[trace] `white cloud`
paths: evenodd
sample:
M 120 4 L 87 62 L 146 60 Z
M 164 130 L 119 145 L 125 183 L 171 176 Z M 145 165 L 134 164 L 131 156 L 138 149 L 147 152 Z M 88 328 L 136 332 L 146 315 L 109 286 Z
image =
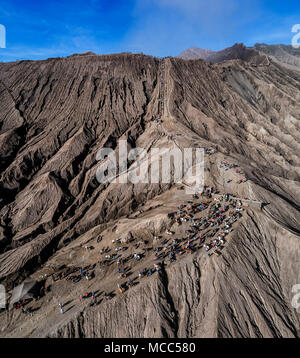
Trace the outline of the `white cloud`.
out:
M 146 0 L 140 1 L 136 0 L 136 4 L 133 14 L 135 22 L 124 41 L 130 47 L 143 49 L 144 52 L 156 55 L 163 53 L 166 55 L 176 55 L 182 50 L 188 47 L 195 46 L 207 47 L 211 48 L 214 43 L 214 50 L 223 48 L 225 43 L 228 46 L 240 41 L 240 27 L 245 28 L 249 22 L 253 21 L 260 13 L 256 0 L 245 0 L 242 2 L 231 0 L 217 0 L 213 1 L 201 0 Z

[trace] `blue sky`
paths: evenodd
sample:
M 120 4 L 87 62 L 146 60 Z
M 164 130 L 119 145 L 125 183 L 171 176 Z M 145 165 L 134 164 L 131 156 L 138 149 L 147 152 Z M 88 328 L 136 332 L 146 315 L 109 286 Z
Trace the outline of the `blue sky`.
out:
M 185 49 L 193 46 L 218 50 L 232 45 L 237 42 L 242 42 L 249 46 L 257 42 L 290 44 L 293 36 L 291 29 L 293 25 L 300 23 L 300 1 L 281 0 L 176 0 L 44 0 L 0 0 L 0 23 L 6 27 L 6 49 L 0 48 L 0 61 L 11 61 L 23 59 L 42 59 L 50 57 L 65 56 L 86 51 L 92 51 L 98 54 L 122 52 L 141 52 L 157 56 L 175 56 Z

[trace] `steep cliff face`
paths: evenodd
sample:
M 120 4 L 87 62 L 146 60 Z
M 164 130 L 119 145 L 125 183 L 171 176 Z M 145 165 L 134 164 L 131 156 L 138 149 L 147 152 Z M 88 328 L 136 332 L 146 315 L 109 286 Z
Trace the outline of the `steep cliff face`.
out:
M 275 192 L 278 196 L 279 203 L 285 202 L 294 213 L 287 216 L 284 220 L 293 231 L 299 234 L 299 226 L 294 219 L 299 207 L 299 159 L 297 154 L 299 150 L 299 118 L 300 114 L 299 97 L 299 73 L 284 69 L 274 62 L 267 66 L 257 67 L 242 61 L 232 61 L 211 67 L 202 62 L 196 61 L 185 61 L 174 59 L 173 64 L 174 88 L 171 111 L 178 120 L 199 135 L 215 145 L 224 154 L 229 153 L 238 160 L 251 180 L 256 186 L 252 188 L 254 196 L 270 204 L 266 209 L 273 206 Z M 284 209 L 280 215 L 280 210 L 274 208 L 278 215 L 284 216 Z M 279 206 L 276 200 L 275 207 Z
M 138 55 L 97 56 L 90 54 L 37 62 L 0 64 L 0 141 L 2 145 L 0 185 L 2 195 L 0 217 L 0 280 L 10 289 L 26 277 L 40 280 L 41 274 L 47 274 L 44 296 L 36 304 L 34 316 L 26 319 L 17 312 L 1 313 L 1 336 L 56 337 L 299 337 L 300 325 L 299 312 L 291 305 L 293 285 L 300 283 L 299 261 L 300 257 L 299 224 L 299 161 L 300 75 L 265 57 L 263 61 L 251 58 L 230 60 L 212 65 L 201 60 L 159 59 Z M 181 256 L 150 277 L 136 278 L 140 269 L 152 267 L 154 260 L 155 235 L 165 236 L 165 229 L 178 230 L 167 214 L 192 197 L 178 190 L 174 184 L 99 184 L 96 179 L 98 149 L 108 147 L 118 150 L 118 139 L 127 139 L 129 148 L 142 147 L 149 152 L 153 147 L 166 148 L 214 147 L 217 152 L 205 158 L 205 183 L 218 189 L 220 193 L 229 193 L 264 203 L 261 210 L 246 206 L 242 218 L 230 233 L 220 256 L 208 256 L 203 247 L 191 254 Z M 116 249 L 111 240 L 126 236 L 126 252 L 131 253 L 143 247 L 145 254 L 141 262 L 130 261 L 129 270 L 137 285 L 107 301 L 102 294 L 116 291 L 119 281 L 116 262 L 105 267 L 100 250 L 106 247 Z M 56 273 L 91 265 L 95 276 L 91 281 L 73 283 L 55 279 Z M 236 163 L 249 181 L 236 184 L 242 174 L 222 170 L 220 164 L 223 160 Z M 97 292 L 97 305 L 89 300 L 79 301 L 79 295 L 87 291 Z M 67 309 L 63 316 L 57 313 L 57 300 L 65 301 Z M 154 120 L 167 113 L 160 125 Z M 94 247 L 90 252 L 83 249 L 86 244 Z M 161 103 L 168 109 L 161 113 Z M 103 241 L 96 242 L 101 233 Z
M 30 271 L 35 265 L 35 256 L 44 254 L 46 260 L 65 238 L 71 239 L 86 229 L 85 224 L 80 224 L 81 219 L 103 190 L 97 181 L 95 175 L 98 164 L 96 160 L 97 151 L 104 147 L 116 148 L 118 138 L 123 136 L 134 146 L 137 138 L 144 130 L 145 122 L 158 111 L 154 100 L 157 81 L 157 60 L 140 56 L 117 56 L 101 57 L 88 55 L 81 57 L 75 57 L 37 62 L 25 62 L 1 65 L 1 130 L 0 141 L 2 145 L 1 161 L 1 219 L 2 235 L 0 243 L 2 251 L 0 277 L 19 271 L 24 267 Z M 93 222 L 101 222 L 106 216 L 110 218 L 122 214 L 121 208 L 135 206 L 135 195 L 123 193 L 112 210 L 110 202 L 104 203 Z M 11 255 L 19 259 L 11 261 Z M 19 246 L 27 250 L 18 250 Z

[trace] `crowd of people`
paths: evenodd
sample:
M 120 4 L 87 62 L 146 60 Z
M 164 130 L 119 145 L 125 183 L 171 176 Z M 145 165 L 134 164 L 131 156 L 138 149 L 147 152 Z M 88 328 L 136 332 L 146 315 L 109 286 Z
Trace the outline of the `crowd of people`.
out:
M 220 256 L 226 242 L 226 236 L 233 231 L 233 225 L 242 215 L 242 202 L 228 193 L 221 195 L 213 200 L 212 195 L 218 193 L 216 189 L 205 185 L 201 195 L 193 194 L 192 199 L 178 205 L 177 210 L 168 214 L 170 225 L 163 233 L 153 235 L 152 240 L 143 239 L 138 241 L 131 235 L 130 242 L 135 241 L 132 246 L 133 250 L 127 255 L 128 246 L 120 238 L 113 239 L 110 246 L 103 246 L 99 251 L 101 258 L 98 265 L 106 270 L 110 267 L 115 267 L 117 287 L 110 292 L 103 292 L 103 299 L 108 300 L 113 298 L 117 292 L 122 294 L 143 279 L 163 270 L 183 255 L 191 254 L 202 248 L 206 251 L 209 257 L 214 255 Z M 75 284 L 82 280 L 91 280 L 94 276 L 94 270 L 97 264 L 93 264 L 84 267 L 68 268 L 56 275 L 56 280 L 65 280 Z M 92 304 L 97 304 L 95 292 L 84 292 L 78 296 L 81 302 L 88 299 L 92 300 Z M 59 307 L 61 314 L 65 313 L 63 304 L 59 301 Z M 137 276 L 132 278 L 134 270 Z M 102 238 L 96 241 L 102 242 Z
M 106 254 L 102 265 L 108 266 L 113 265 L 117 266 L 116 272 L 119 280 L 123 282 L 117 284 L 117 288 L 118 292 L 123 293 L 134 285 L 135 280 L 150 276 L 159 271 L 176 260 L 180 256 L 190 253 L 194 253 L 197 249 L 204 248 L 210 257 L 214 254 L 219 256 L 226 242 L 225 238 L 233 229 L 232 225 L 242 216 L 242 202 L 239 200 L 234 200 L 229 193 L 225 194 L 218 199 L 218 202 L 211 200 L 212 194 L 217 193 L 216 189 L 212 187 L 204 186 L 202 196 L 208 198 L 200 203 L 195 201 L 200 197 L 194 194 L 193 200 L 189 200 L 185 203 L 179 205 L 176 211 L 168 214 L 168 217 L 172 219 L 172 224 L 170 228 L 165 230 L 163 235 L 154 235 L 152 243 L 145 240 L 141 240 L 134 245 L 137 251 L 125 257 L 124 251 L 128 250 L 128 246 L 118 246 L 113 249 L 105 248 L 102 253 L 113 251 L 117 251 L 119 254 Z M 153 255 L 153 267 L 146 266 L 140 270 L 137 277 L 133 280 L 128 277 L 128 273 L 133 269 L 135 265 L 140 264 L 144 258 L 149 257 L 149 253 Z M 186 225 L 185 235 L 181 237 L 176 236 L 176 227 Z M 121 239 L 113 239 L 112 244 L 117 245 L 121 245 Z M 197 217 L 197 213 L 207 213 L 203 216 Z

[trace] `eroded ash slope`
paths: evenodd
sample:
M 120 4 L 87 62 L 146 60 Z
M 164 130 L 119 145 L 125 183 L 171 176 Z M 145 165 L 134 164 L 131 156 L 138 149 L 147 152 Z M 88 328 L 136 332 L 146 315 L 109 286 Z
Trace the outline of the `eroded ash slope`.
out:
M 38 309 L 31 319 L 13 311 L 1 321 L 1 336 L 122 337 L 299 337 L 300 325 L 299 313 L 291 305 L 293 285 L 300 282 L 299 199 L 299 154 L 300 75 L 267 58 L 263 61 L 235 59 L 212 65 L 201 60 L 163 59 L 127 54 L 101 56 L 89 55 L 35 62 L 29 61 L 0 65 L 1 149 L 0 278 L 10 289 L 27 277 L 39 279 L 41 273 L 50 272 L 45 284 L 45 295 L 38 303 Z M 133 237 L 147 237 L 149 247 L 154 248 L 154 235 L 164 233 L 172 224 L 166 213 L 188 198 L 177 198 L 175 186 L 160 183 L 148 185 L 117 184 L 99 185 L 96 179 L 96 152 L 103 147 L 118 149 L 118 138 L 128 139 L 129 147 L 172 147 L 167 138 L 171 133 L 180 148 L 195 146 L 213 147 L 217 152 L 205 159 L 206 182 L 222 193 L 228 192 L 264 203 L 262 210 L 247 208 L 240 223 L 230 235 L 220 257 L 209 257 L 202 249 L 173 263 L 155 275 L 144 280 L 123 294 L 98 305 L 80 304 L 78 296 L 86 290 L 103 290 L 105 277 L 115 289 L 119 280 L 113 269 L 104 272 L 98 264 L 101 259 L 100 248 L 111 245 L 111 239 L 130 232 Z M 73 286 L 63 280 L 56 282 L 52 277 L 64 267 L 77 267 L 82 265 L 96 265 L 96 275 L 91 282 Z M 167 103 L 170 114 L 160 125 L 153 119 L 160 118 L 160 69 L 163 61 L 167 70 Z M 237 185 L 234 173 L 229 184 L 218 164 L 224 160 L 236 163 L 249 181 Z M 67 314 L 60 316 L 56 307 L 58 298 L 72 305 Z M 82 247 L 87 242 L 95 247 L 92 253 L 86 253 Z M 104 235 L 104 243 L 97 244 L 96 239 L 100 234 Z

